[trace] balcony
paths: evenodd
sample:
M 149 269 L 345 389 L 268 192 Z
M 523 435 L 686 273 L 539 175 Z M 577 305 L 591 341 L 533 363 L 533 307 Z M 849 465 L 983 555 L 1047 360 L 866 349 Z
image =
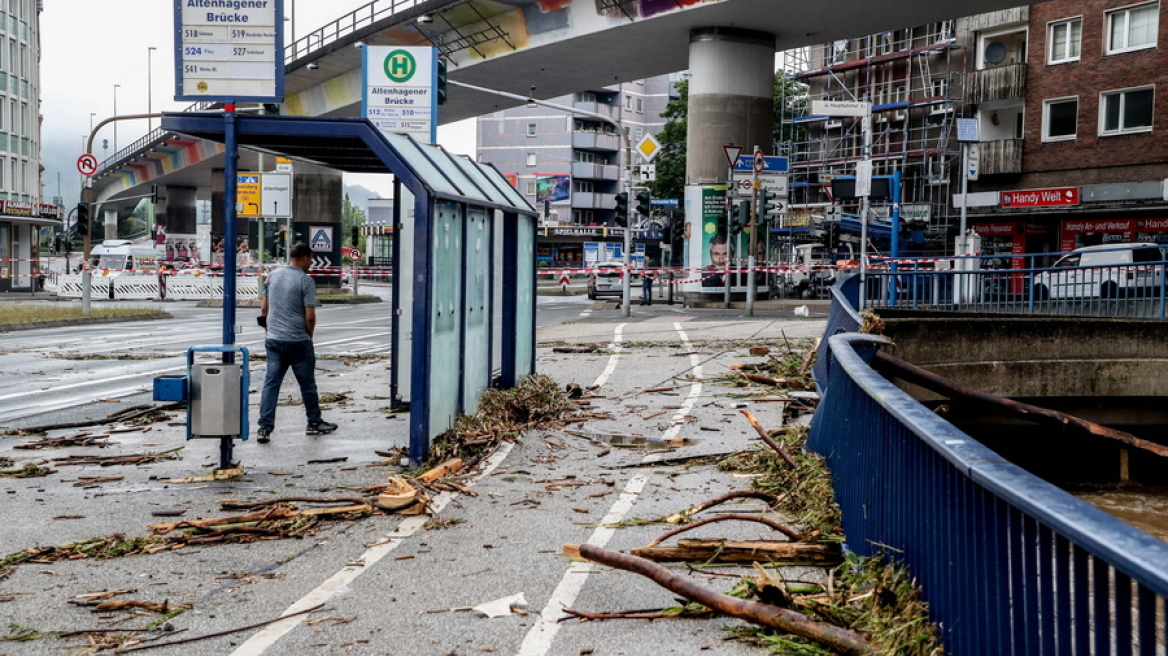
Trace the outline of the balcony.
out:
M 979 143 L 979 175 L 1015 174 L 1022 172 L 1022 165 L 1023 143 L 1021 139 L 1009 139 L 984 142 Z
M 992 101 L 1023 98 L 1026 84 L 1026 64 L 1013 64 L 975 71 L 969 77 L 970 95 L 967 101 L 973 104 L 979 104 Z
M 619 108 L 615 105 L 593 101 L 575 101 L 572 106 L 577 109 L 603 115 L 612 118 L 618 118 Z
M 573 178 L 585 179 L 618 180 L 619 172 L 617 165 L 602 164 L 582 162 L 573 162 L 571 171 Z
M 575 131 L 572 136 L 572 147 L 577 149 L 603 151 L 620 151 L 621 141 L 619 135 L 602 132 L 582 131 Z
M 614 194 L 610 193 L 588 192 L 573 192 L 571 198 L 571 205 L 572 209 L 594 210 L 611 210 L 615 205 Z

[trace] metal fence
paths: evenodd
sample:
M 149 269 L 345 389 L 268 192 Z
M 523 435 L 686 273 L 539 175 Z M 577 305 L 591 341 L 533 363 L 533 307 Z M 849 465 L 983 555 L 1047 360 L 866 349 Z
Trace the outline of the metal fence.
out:
M 1158 248 L 1150 248 L 1156 259 L 1137 263 L 1078 266 L 1059 265 L 1052 267 L 1041 266 L 1043 260 L 1052 258 L 1051 254 L 1023 254 L 1006 258 L 999 256 L 969 256 L 936 260 L 901 259 L 865 271 L 865 307 L 991 313 L 1017 313 L 1072 316 L 1107 316 L 1141 318 L 1165 318 L 1168 314 L 1168 264 Z M 989 268 L 1009 258 L 1017 268 Z
M 224 280 L 223 276 L 203 275 L 170 275 L 163 277 L 156 274 L 125 274 L 113 276 L 95 275 L 91 275 L 91 297 L 96 298 L 108 298 L 112 300 L 147 300 L 151 299 L 196 300 L 222 299 L 224 295 Z M 81 274 L 56 274 L 48 278 L 46 288 L 64 298 L 81 298 L 83 291 L 83 283 Z M 254 300 L 259 298 L 259 276 L 237 275 L 236 300 Z
M 1011 463 L 951 425 L 870 368 L 866 362 L 887 339 L 854 333 L 831 335 L 831 331 L 857 319 L 846 311 L 830 331 L 815 372 L 825 393 L 812 423 L 808 447 L 825 456 L 832 473 L 849 549 L 864 556 L 886 551 L 905 564 L 921 585 L 933 620 L 940 625 L 947 651 L 957 655 L 1139 654 L 1165 655 L 1165 600 L 1168 596 L 1168 545 L 1093 507 Z

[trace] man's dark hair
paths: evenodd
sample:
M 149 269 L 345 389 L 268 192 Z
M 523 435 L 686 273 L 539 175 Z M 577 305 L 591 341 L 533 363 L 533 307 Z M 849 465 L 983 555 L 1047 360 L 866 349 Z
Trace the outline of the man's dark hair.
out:
M 709 243 L 712 246 L 716 244 L 723 244 L 727 243 L 727 238 L 725 234 L 721 232 L 718 232 L 711 236 Z
M 290 259 L 294 259 L 312 256 L 312 252 L 309 246 L 304 243 L 297 243 L 290 249 Z

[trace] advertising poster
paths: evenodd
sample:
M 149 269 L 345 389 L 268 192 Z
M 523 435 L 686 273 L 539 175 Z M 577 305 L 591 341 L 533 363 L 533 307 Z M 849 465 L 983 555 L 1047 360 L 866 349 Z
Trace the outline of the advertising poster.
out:
M 726 189 L 725 185 L 701 187 L 700 217 L 702 252 L 701 258 L 702 274 L 701 288 L 703 292 L 720 292 L 724 290 L 725 282 L 722 273 L 736 255 L 732 244 L 728 243 L 725 231 L 725 217 Z
M 537 203 L 565 201 L 570 200 L 571 184 L 571 175 L 550 175 L 537 177 L 536 196 Z

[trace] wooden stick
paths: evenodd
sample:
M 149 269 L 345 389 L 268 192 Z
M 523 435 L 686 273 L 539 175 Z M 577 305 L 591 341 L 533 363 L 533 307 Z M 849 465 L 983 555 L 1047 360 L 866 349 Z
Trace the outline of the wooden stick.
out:
M 786 450 L 774 440 L 769 435 L 766 430 L 762 427 L 752 413 L 748 410 L 740 410 L 740 412 L 748 421 L 756 431 L 762 440 L 771 448 L 792 468 L 797 468 L 797 464 Z
M 1114 440 L 1168 458 L 1168 447 L 1135 436 L 1129 433 L 1111 428 L 1054 410 L 1024 403 L 980 391 L 957 383 L 890 355 L 878 351 L 874 359 L 882 366 L 890 370 L 900 379 L 953 399 L 966 400 L 978 405 L 996 410 L 1007 416 L 1043 424 L 1073 429 L 1083 433 Z
M 678 541 L 677 546 L 660 546 L 635 549 L 629 551 L 632 555 L 659 562 L 684 562 L 688 561 L 707 562 L 713 560 L 724 563 L 755 562 L 781 562 L 839 564 L 843 559 L 839 545 L 768 540 L 756 540 L 734 541 L 722 539 L 683 539 Z
M 826 623 L 814 621 L 800 613 L 756 602 L 736 598 L 710 590 L 694 583 L 686 578 L 650 561 L 614 552 L 589 544 L 581 544 L 580 549 L 581 556 L 593 562 L 628 571 L 647 577 L 668 590 L 722 613 L 754 623 L 775 628 L 813 640 L 849 656 L 857 656 L 875 653 L 865 638 L 858 633 Z
M 672 613 L 658 612 L 625 612 L 603 613 L 594 613 L 564 608 L 563 612 L 573 616 L 591 620 L 624 619 L 654 619 L 677 618 L 690 618 L 703 616 L 715 612 L 710 609 L 691 612 Z
M 323 607 L 325 603 L 321 603 L 305 610 L 287 614 L 277 618 L 245 626 L 214 633 L 177 640 L 119 649 L 115 653 L 124 653 L 159 647 L 183 644 L 240 632 L 272 624 L 288 618 L 313 612 Z
M 698 504 L 683 512 L 686 517 L 691 516 L 708 509 L 722 504 L 735 499 L 744 498 L 754 498 L 766 501 L 768 505 L 773 505 L 777 502 L 779 498 L 768 493 L 754 490 L 739 490 L 727 493 Z
M 711 517 L 671 530 L 661 536 L 649 544 L 644 548 L 651 548 L 656 546 L 669 538 L 696 528 L 705 525 L 717 522 L 734 520 L 755 522 L 764 524 L 794 540 L 801 540 L 802 536 L 793 530 L 782 525 L 772 520 L 751 515 L 739 514 L 725 514 Z

